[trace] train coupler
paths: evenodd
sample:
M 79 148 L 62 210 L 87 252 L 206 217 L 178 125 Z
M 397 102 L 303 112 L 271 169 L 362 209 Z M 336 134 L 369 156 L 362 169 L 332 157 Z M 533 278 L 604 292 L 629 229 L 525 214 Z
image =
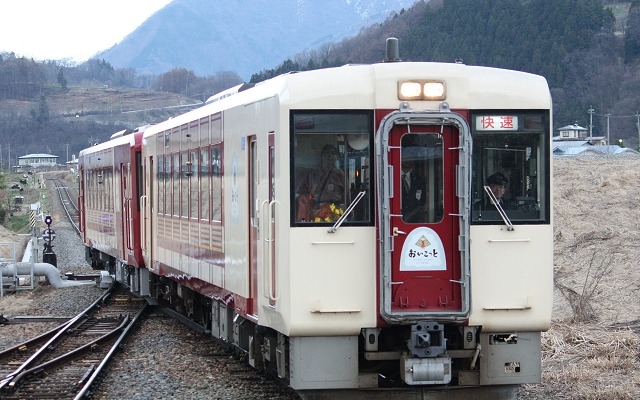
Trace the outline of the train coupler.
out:
M 446 352 L 446 340 L 444 336 L 444 325 L 433 321 L 421 321 L 411 326 L 411 339 L 409 345 L 410 346 L 409 350 L 411 354 L 422 359 L 424 357 L 431 358 L 439 356 Z

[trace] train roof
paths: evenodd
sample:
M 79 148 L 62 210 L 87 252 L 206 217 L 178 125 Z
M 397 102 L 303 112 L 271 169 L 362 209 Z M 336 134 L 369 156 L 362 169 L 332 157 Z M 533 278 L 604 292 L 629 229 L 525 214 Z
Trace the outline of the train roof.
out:
M 144 136 L 151 135 L 227 109 L 277 96 L 281 105 L 293 109 L 397 109 L 401 102 L 395 97 L 387 94 L 397 90 L 398 79 L 429 79 L 445 81 L 447 86 L 447 101 L 452 109 L 551 109 L 551 97 L 545 77 L 530 73 L 489 67 L 471 66 L 455 63 L 408 62 L 393 62 L 367 65 L 350 65 L 281 75 L 252 86 L 247 84 L 239 85 L 210 98 L 203 106 L 149 128 Z M 426 108 L 438 109 L 441 101 L 423 102 L 411 106 L 417 109 Z
M 100 143 L 98 143 L 88 148 L 81 150 L 78 156 L 80 158 L 86 155 L 119 146 L 124 144 L 128 144 L 132 147 L 141 142 L 144 130 L 151 125 L 146 125 L 146 126 L 138 128 L 134 130 L 125 130 L 117 132 L 111 136 L 110 140 Z

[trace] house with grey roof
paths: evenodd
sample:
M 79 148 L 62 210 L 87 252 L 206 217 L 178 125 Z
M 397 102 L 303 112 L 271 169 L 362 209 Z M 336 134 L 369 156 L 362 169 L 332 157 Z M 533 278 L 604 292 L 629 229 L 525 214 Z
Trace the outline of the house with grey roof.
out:
M 587 128 L 582 127 L 576 124 L 572 124 L 557 129 L 559 135 L 552 137 L 552 144 L 553 148 L 552 152 L 553 156 L 573 156 L 590 154 L 595 155 L 618 155 L 623 154 L 640 155 L 640 153 L 633 149 L 621 147 L 617 145 L 609 145 L 605 136 L 589 136 L 589 132 Z
M 18 169 L 41 168 L 53 168 L 57 166 L 58 156 L 47 154 L 27 154 L 29 155 L 22 156 L 18 158 Z

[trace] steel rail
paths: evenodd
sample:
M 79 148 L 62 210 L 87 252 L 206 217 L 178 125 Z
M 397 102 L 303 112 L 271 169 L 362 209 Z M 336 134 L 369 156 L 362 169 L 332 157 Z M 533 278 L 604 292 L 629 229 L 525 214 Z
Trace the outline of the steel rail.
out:
M 76 210 L 77 213 L 78 209 L 74 202 L 72 201 L 67 187 L 63 185 L 59 179 L 55 179 L 54 182 L 62 206 L 67 216 L 69 221 L 72 225 L 77 234 L 80 235 L 80 229 L 73 219 L 64 199 L 62 193 L 63 189 L 66 193 L 67 197 Z
M 134 309 L 118 311 L 118 307 L 114 310 L 110 307 L 100 308 L 99 312 L 104 312 L 105 316 L 99 319 L 98 329 L 92 331 L 100 336 L 89 342 L 83 343 L 45 362 L 29 364 L 29 368 L 21 368 L 21 372 L 5 379 L 0 398 L 14 399 L 33 398 L 75 398 L 79 399 L 89 395 L 91 388 L 97 384 L 99 376 L 132 331 L 150 305 L 143 301 L 142 304 Z M 86 335 L 85 331 L 76 327 L 70 327 L 71 332 L 77 329 L 81 336 Z M 114 305 L 125 304 L 115 298 Z M 128 300 L 129 307 L 136 303 Z M 89 357 L 83 355 L 92 353 Z
M 149 306 L 146 302 L 144 306 L 130 322 L 128 326 L 125 328 L 120 336 L 113 345 L 105 357 L 96 368 L 95 368 L 87 379 L 85 384 L 73 400 L 78 400 L 84 398 L 88 394 L 90 389 L 101 372 L 106 365 L 111 359 L 116 350 L 120 348 L 121 344 L 129 334 L 131 329 L 138 321 Z
M 87 318 L 90 312 L 114 293 L 116 285 L 114 283 L 97 299 L 88 307 L 73 318 L 57 327 L 43 334 L 4 350 L 0 354 L 0 360 L 7 358 L 12 354 L 34 347 L 46 340 L 46 342 L 41 346 L 23 363 L 12 372 L 8 374 L 0 380 L 0 391 L 16 376 L 29 367 L 53 346 L 54 343 L 73 326 L 75 326 L 79 321 Z

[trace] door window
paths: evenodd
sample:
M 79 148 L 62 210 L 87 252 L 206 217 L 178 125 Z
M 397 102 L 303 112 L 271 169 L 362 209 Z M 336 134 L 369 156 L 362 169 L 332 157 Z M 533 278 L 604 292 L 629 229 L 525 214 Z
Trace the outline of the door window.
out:
M 442 219 L 443 203 L 443 144 L 442 137 L 438 134 L 422 134 L 408 133 L 401 138 L 401 167 L 399 171 L 402 195 L 401 199 L 402 217 L 404 223 L 436 223 Z

